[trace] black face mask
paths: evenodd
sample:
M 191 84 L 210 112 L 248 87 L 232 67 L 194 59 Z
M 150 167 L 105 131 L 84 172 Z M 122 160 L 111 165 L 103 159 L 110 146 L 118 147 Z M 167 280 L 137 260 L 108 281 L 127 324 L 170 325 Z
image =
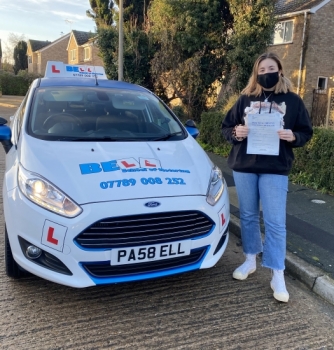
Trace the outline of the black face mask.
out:
M 268 89 L 272 88 L 278 83 L 279 79 L 279 72 L 274 72 L 272 73 L 267 73 L 259 75 L 257 75 L 257 81 L 263 88 Z

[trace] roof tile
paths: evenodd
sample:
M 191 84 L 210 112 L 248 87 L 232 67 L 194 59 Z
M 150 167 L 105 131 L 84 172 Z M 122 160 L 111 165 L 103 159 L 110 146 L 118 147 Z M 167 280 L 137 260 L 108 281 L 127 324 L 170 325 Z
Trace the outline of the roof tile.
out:
M 275 14 L 278 15 L 283 15 L 288 13 L 307 10 L 318 5 L 324 1 L 325 0 L 276 0 L 275 9 Z

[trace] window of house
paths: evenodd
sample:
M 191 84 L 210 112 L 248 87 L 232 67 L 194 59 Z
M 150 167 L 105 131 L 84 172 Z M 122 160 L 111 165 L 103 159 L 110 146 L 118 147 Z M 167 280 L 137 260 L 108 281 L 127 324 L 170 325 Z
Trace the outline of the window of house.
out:
M 274 32 L 272 44 L 277 45 L 275 44 L 291 43 L 293 39 L 293 20 L 288 20 L 290 21 L 286 21 L 278 22 L 275 26 L 275 30 Z
M 323 77 L 319 76 L 318 78 L 317 87 L 318 90 L 325 90 L 327 89 L 327 85 L 328 79 L 327 77 Z
M 31 64 L 32 62 L 32 57 L 30 54 L 28 57 L 28 64 Z
M 84 60 L 89 60 L 90 58 L 90 49 L 89 47 L 85 47 L 84 50 Z
M 76 49 L 73 49 L 70 51 L 71 55 L 71 61 L 77 60 L 76 59 Z

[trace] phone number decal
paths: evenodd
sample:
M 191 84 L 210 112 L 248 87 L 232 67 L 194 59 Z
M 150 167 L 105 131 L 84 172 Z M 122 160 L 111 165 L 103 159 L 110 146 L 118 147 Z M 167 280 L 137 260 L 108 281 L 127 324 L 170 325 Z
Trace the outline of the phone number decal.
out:
M 183 178 L 165 178 L 164 180 L 159 177 L 151 177 L 147 178 L 141 178 L 140 180 L 141 184 L 146 185 L 153 185 L 157 184 L 159 185 L 163 184 L 172 185 L 186 185 L 186 184 Z M 135 186 L 137 182 L 135 179 L 131 178 L 130 179 L 126 179 L 109 181 L 101 182 L 99 186 L 103 189 L 122 187 Z

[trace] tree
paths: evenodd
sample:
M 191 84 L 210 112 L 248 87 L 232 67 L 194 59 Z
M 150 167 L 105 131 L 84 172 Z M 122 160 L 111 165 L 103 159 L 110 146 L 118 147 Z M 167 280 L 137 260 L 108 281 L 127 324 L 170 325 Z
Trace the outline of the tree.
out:
M 2 47 L 3 53 L 2 61 L 4 65 L 6 62 L 6 66 L 10 66 L 14 63 L 13 58 L 13 54 L 14 48 L 18 43 L 20 41 L 26 41 L 25 36 L 26 35 L 22 34 L 21 35 L 13 33 L 9 33 L 7 40 Z
M 1 39 L 0 40 L 0 71 L 2 68 L 2 52 Z
M 266 51 L 271 41 L 274 30 L 275 23 L 274 12 L 274 1 L 270 0 L 229 0 L 231 12 L 234 18 L 233 30 L 231 38 L 231 49 L 228 54 L 229 68 L 229 77 L 233 82 L 234 89 L 238 91 L 242 90 L 246 85 L 250 76 L 255 59 L 261 54 Z
M 96 24 L 97 28 L 106 27 L 111 26 L 113 23 L 113 8 L 114 4 L 113 1 L 109 0 L 89 0 L 91 8 L 92 9 L 90 9 L 86 11 L 86 15 L 94 20 Z
M 213 94 L 215 82 L 222 80 L 222 73 L 226 65 L 226 57 L 228 46 L 229 32 L 232 27 L 232 19 L 227 1 L 218 0 L 195 1 L 191 0 L 153 0 L 149 12 L 149 22 L 154 41 L 161 44 L 151 63 L 152 67 L 151 72 L 154 78 L 156 92 L 168 102 L 176 98 L 180 98 L 186 109 L 189 117 L 199 121 L 202 111 L 206 109 L 207 98 Z
M 133 83 L 145 86 L 150 89 L 153 89 L 150 73 L 150 61 L 153 56 L 153 51 L 149 36 L 147 29 L 146 20 L 147 15 L 146 13 L 149 0 L 125 0 L 123 5 L 124 9 L 124 24 L 123 28 L 124 36 L 124 45 L 123 49 L 124 55 L 124 80 Z M 112 26 L 110 27 L 98 28 L 98 44 L 105 66 L 106 72 L 111 79 L 117 79 L 118 73 L 118 43 L 119 41 L 118 26 Z M 119 23 L 118 11 L 113 6 L 113 13 L 116 24 Z M 119 6 L 119 1 L 115 1 L 116 5 Z
M 17 74 L 20 70 L 24 70 L 28 68 L 28 62 L 26 52 L 27 54 L 27 43 L 24 41 L 19 41 L 15 47 L 13 56 L 14 62 L 14 73 Z

